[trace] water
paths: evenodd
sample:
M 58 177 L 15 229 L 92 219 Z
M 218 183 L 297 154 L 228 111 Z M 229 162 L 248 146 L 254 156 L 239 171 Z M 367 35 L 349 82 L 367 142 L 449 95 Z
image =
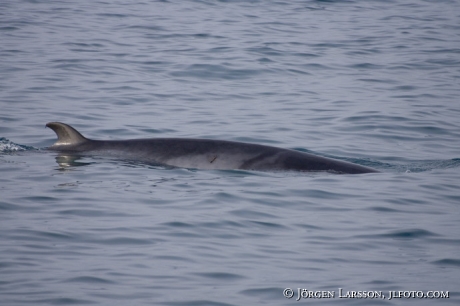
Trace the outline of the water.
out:
M 289 305 L 309 303 L 363 305 L 458 305 L 460 277 L 459 203 L 460 73 L 460 4 L 456 1 L 149 1 L 142 2 L 58 1 L 3 1 L 0 5 L 0 199 L 0 297 L 4 305 Z M 251 142 L 301 150 L 375 167 L 383 173 L 364 175 L 347 175 L 168 169 L 129 162 L 87 157 L 64 165 L 55 154 L 40 150 L 56 141 L 54 133 L 43 126 L 49 121 L 60 121 L 73 125 L 88 137 L 98 139 L 121 139 L 155 137 L 198 137 Z M 389 291 L 449 291 L 449 298 L 389 298 Z M 382 291 L 385 299 L 339 298 L 339 287 L 346 291 Z M 335 291 L 334 298 L 297 300 L 297 289 Z M 293 299 L 282 297 L 285 287 L 295 290 Z

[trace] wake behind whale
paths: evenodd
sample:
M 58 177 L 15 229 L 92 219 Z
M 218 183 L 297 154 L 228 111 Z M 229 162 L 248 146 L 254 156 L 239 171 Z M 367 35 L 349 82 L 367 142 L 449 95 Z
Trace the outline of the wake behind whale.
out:
M 324 171 L 349 174 L 370 173 L 379 172 L 374 169 L 356 164 L 292 150 L 256 144 L 221 140 L 177 138 L 162 138 L 119 140 L 93 140 L 86 138 L 71 126 L 58 122 L 50 122 L 46 126 L 52 129 L 59 138 L 48 150 L 95 156 L 106 156 L 143 162 L 183 168 L 229 170 L 282 171 Z

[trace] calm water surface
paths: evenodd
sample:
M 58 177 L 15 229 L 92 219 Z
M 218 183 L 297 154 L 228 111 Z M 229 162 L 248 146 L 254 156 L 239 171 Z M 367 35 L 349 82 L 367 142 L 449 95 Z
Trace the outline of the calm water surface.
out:
M 460 3 L 456 1 L 112 1 L 6 1 L 0 3 L 0 295 L 1 305 L 295 305 L 307 303 L 361 305 L 458 305 L 460 301 L 460 152 Z M 335 175 L 323 173 L 272 173 L 241 171 L 202 171 L 190 169 L 172 169 L 101 158 L 83 158 L 70 162 L 42 149 L 55 142 L 55 134 L 43 126 L 52 120 L 71 124 L 91 139 L 119 139 L 155 137 L 196 137 L 251 142 L 305 151 L 374 167 L 383 173 L 363 175 Z M 390 291 L 449 291 L 449 298 L 390 298 Z M 296 300 L 298 288 L 314 291 L 334 291 L 334 298 Z M 378 291 L 386 298 L 339 298 L 339 287 L 344 291 Z M 290 300 L 282 295 L 287 287 L 295 292 Z

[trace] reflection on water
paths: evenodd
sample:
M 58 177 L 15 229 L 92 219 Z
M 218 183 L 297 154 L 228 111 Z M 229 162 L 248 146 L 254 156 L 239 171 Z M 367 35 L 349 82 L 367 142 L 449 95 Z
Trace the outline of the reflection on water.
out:
M 86 166 L 89 165 L 94 164 L 94 162 L 84 162 L 80 161 L 83 160 L 83 156 L 75 155 L 64 154 L 60 153 L 55 157 L 56 161 L 60 168 L 60 170 L 70 170 L 67 168 L 76 167 Z

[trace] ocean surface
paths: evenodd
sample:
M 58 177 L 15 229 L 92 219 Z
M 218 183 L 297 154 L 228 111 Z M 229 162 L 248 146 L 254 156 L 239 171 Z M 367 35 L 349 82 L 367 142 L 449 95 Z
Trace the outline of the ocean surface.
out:
M 366 1 L 78 1 L 4 0 L 0 2 L 0 305 L 219 305 L 460 305 L 460 1 Z M 44 125 L 52 120 L 70 124 L 92 139 L 122 139 L 160 137 L 208 138 L 256 143 L 298 150 L 377 168 L 381 173 L 358 175 L 284 172 L 214 171 L 162 167 L 100 157 L 85 157 L 68 163 L 45 149 L 56 141 L 56 135 Z

